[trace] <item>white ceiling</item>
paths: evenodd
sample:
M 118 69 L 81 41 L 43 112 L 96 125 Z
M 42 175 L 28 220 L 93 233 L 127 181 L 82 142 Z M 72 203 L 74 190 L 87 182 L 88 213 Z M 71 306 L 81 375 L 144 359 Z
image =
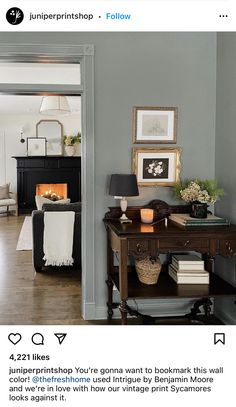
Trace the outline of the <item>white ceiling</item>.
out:
M 0 115 L 13 114 L 25 115 L 29 115 L 38 114 L 39 112 L 42 96 L 35 95 L 31 96 L 21 95 L 0 95 Z M 71 109 L 71 114 L 80 114 L 81 110 L 81 96 L 67 96 L 68 102 Z

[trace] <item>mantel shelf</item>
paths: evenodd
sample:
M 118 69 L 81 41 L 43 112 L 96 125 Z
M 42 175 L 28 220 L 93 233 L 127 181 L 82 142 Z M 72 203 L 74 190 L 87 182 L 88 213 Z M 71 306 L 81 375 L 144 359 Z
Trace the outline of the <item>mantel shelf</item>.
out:
M 79 156 L 64 156 L 60 155 L 48 156 L 30 156 L 24 155 L 26 156 L 12 156 L 12 158 L 19 159 L 55 159 L 77 159 L 81 157 Z

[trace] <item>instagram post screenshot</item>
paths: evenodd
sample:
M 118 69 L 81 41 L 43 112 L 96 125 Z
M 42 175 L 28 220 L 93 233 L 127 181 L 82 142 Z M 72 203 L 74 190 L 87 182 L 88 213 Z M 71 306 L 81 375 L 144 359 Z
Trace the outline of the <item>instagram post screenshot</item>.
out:
M 236 349 L 236 96 L 236 6 L 232 0 L 82 0 L 3 1 L 0 6 L 0 350 L 1 404 L 5 407 L 38 406 L 75 407 L 79 405 L 120 406 L 166 406 L 187 407 L 232 405 L 234 397 Z

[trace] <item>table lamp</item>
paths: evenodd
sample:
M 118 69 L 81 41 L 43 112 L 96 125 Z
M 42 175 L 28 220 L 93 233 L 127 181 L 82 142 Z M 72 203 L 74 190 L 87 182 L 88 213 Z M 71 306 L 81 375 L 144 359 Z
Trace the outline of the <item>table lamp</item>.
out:
M 120 222 L 123 223 L 129 223 L 133 222 L 126 216 L 127 205 L 127 201 L 126 197 L 133 196 L 138 196 L 139 194 L 136 175 L 132 174 L 112 174 L 111 176 L 109 190 L 109 194 L 113 196 L 114 196 L 115 199 L 120 199 L 120 205 L 122 213 L 122 215 L 120 218 Z

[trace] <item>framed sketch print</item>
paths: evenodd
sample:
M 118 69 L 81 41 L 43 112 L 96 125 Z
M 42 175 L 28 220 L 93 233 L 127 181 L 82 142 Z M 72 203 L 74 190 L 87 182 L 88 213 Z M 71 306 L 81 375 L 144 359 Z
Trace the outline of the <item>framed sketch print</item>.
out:
M 137 175 L 138 186 L 172 186 L 179 181 L 180 171 L 180 160 L 181 148 L 152 148 L 146 147 L 148 148 L 132 148 L 132 172 Z
M 27 155 L 30 156 L 45 156 L 46 154 L 46 138 L 29 137 L 28 139 L 27 137 Z
M 133 143 L 172 143 L 176 143 L 177 123 L 177 107 L 133 107 Z
M 63 127 L 61 123 L 57 120 L 40 120 L 36 125 L 36 136 L 42 138 L 46 138 L 47 146 L 47 156 L 53 156 L 62 155 L 62 143 Z

